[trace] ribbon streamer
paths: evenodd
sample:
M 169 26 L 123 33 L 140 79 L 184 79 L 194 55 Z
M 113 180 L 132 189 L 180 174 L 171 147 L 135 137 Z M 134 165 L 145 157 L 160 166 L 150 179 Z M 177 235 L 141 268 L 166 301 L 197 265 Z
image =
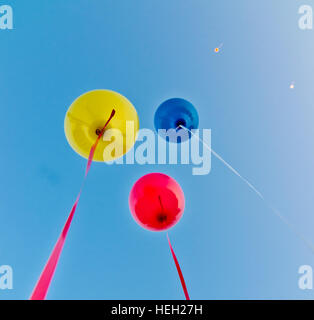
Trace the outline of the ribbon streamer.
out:
M 56 244 L 42 272 L 36 285 L 30 298 L 30 300 L 45 300 L 48 290 L 59 260 L 66 238 L 68 232 L 74 215 L 87 177 L 89 171 L 92 163 L 95 151 L 100 140 L 103 135 L 108 124 L 115 114 L 114 108 L 109 118 L 99 134 L 95 142 L 91 148 L 86 168 L 83 182 L 81 188 L 67 220 Z
M 219 160 L 232 172 L 237 176 L 245 183 L 246 183 L 249 188 L 254 191 L 257 196 L 261 199 L 272 212 L 306 245 L 310 251 L 314 254 L 314 247 L 312 243 L 305 238 L 301 232 L 297 230 L 295 226 L 290 222 L 269 202 L 266 199 L 261 192 L 257 190 L 252 183 L 251 183 L 245 178 L 235 169 L 217 153 L 208 145 L 196 134 L 189 129 L 182 125 L 177 126 L 180 127 L 188 132 L 196 138 L 200 142 Z
M 179 263 L 175 254 L 168 235 L 167 233 L 167 237 L 169 245 L 172 255 L 174 261 L 176 266 L 177 270 L 181 283 L 186 299 L 186 300 L 190 300 L 190 299 L 186 285 L 183 274 L 180 267 Z

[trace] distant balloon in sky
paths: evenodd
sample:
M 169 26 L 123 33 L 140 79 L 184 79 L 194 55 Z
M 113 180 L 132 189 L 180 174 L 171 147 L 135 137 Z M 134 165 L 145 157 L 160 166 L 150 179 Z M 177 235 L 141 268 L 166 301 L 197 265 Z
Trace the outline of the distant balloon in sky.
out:
M 214 49 L 214 51 L 215 53 L 219 53 L 223 45 L 222 42 L 219 46 Z
M 193 104 L 186 100 L 181 98 L 174 98 L 167 100 L 160 105 L 157 110 L 154 117 L 154 123 L 157 133 L 159 129 L 164 129 L 166 130 L 173 129 L 177 131 L 182 130 L 182 126 L 190 130 L 198 128 L 199 123 L 199 119 L 197 111 L 193 105 Z M 182 142 L 180 139 L 177 141 L 176 136 L 174 140 L 171 136 L 168 141 L 173 142 Z M 188 137 L 191 137 L 190 133 L 186 132 Z M 158 133 L 162 136 L 161 132 Z
M 104 149 L 113 141 L 104 141 L 104 139 L 100 139 L 98 146 L 93 157 L 93 161 L 110 161 L 122 156 L 132 148 L 135 142 L 137 133 L 139 128 L 139 120 L 136 110 L 129 100 L 120 94 L 110 90 L 93 90 L 82 95 L 75 100 L 69 108 L 66 114 L 64 125 L 66 137 L 71 147 L 81 156 L 88 159 L 90 153 L 90 149 L 99 135 L 104 124 L 110 115 L 113 109 L 115 110 L 115 115 L 108 125 L 104 134 L 106 136 L 107 131 L 111 129 L 118 129 L 121 133 L 121 141 L 114 143 L 120 144 L 119 148 L 115 148 L 114 153 L 104 153 Z M 133 128 L 129 128 L 128 134 L 126 134 L 126 127 L 127 121 L 133 122 Z
M 159 173 L 151 173 L 140 178 L 134 185 L 130 193 L 129 202 L 130 210 L 136 222 L 145 229 L 152 231 L 164 231 L 174 226 L 179 221 L 183 214 L 185 203 L 184 194 L 179 184 L 174 179 L 167 175 Z

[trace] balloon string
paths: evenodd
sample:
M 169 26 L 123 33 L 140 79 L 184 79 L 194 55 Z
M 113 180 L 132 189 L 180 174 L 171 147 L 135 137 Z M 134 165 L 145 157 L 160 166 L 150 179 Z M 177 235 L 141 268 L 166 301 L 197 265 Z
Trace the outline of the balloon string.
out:
M 161 196 L 159 195 L 158 197 L 161 208 L 163 214 L 164 212 L 164 210 L 163 205 L 161 200 Z
M 102 129 L 95 142 L 91 148 L 90 151 L 86 168 L 85 174 L 81 188 L 74 204 L 69 215 L 59 238 L 44 268 L 36 285 L 30 298 L 30 300 L 45 300 L 52 279 L 64 245 L 66 238 L 68 232 L 74 215 L 82 192 L 86 178 L 91 166 L 95 151 L 100 140 L 104 133 L 106 127 L 115 114 L 115 110 L 113 108 L 111 115 Z
M 267 201 L 260 191 L 259 191 L 245 178 L 227 162 L 209 146 L 197 135 L 187 128 L 181 125 L 178 126 L 184 129 L 190 133 L 208 149 L 215 157 L 219 160 L 230 170 L 236 175 L 252 189 L 263 201 L 270 210 L 297 236 L 311 251 L 314 255 L 314 248 L 313 244 L 304 237 L 303 234 L 298 231 L 293 224 L 288 221 L 277 209 L 275 209 L 273 205 Z
M 181 283 L 186 299 L 186 300 L 190 300 L 190 299 L 186 285 L 183 274 L 180 267 L 179 263 L 175 254 L 168 235 L 167 233 L 167 237 L 169 245 L 172 255 L 173 259 L 175 263 L 176 267 Z

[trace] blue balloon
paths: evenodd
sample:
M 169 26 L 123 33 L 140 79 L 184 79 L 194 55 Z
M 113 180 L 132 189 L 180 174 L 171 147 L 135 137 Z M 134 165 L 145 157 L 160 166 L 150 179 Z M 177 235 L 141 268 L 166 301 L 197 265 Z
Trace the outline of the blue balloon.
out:
M 193 104 L 186 100 L 181 98 L 174 98 L 167 100 L 160 105 L 157 110 L 154 117 L 154 123 L 157 133 L 159 129 L 163 129 L 167 130 L 171 129 L 175 129 L 177 132 L 181 130 L 187 131 L 179 126 L 181 125 L 190 130 L 198 128 L 199 123 L 199 119 L 197 111 L 193 105 Z M 187 139 L 179 139 L 168 137 L 170 142 L 182 142 Z M 190 139 L 191 135 L 188 131 L 186 137 Z M 161 134 L 165 139 L 166 137 Z

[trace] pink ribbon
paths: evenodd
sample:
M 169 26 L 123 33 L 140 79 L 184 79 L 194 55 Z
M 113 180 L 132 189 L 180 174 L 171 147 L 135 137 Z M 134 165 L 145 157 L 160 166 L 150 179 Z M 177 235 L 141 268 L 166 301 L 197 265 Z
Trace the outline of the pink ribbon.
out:
M 168 241 L 173 258 L 176 266 L 177 270 L 181 283 L 186 299 L 186 300 L 190 300 L 190 299 L 186 285 L 179 263 L 172 247 L 168 234 L 167 235 Z
M 74 215 L 82 192 L 86 178 L 90 169 L 93 159 L 95 151 L 97 147 L 98 143 L 103 135 L 106 127 L 115 114 L 114 108 L 109 118 L 98 136 L 90 151 L 85 173 L 84 179 L 80 190 L 75 202 L 73 206 L 59 238 L 41 274 L 30 298 L 30 300 L 45 300 L 51 282 L 56 269 L 66 238 L 68 232 Z

